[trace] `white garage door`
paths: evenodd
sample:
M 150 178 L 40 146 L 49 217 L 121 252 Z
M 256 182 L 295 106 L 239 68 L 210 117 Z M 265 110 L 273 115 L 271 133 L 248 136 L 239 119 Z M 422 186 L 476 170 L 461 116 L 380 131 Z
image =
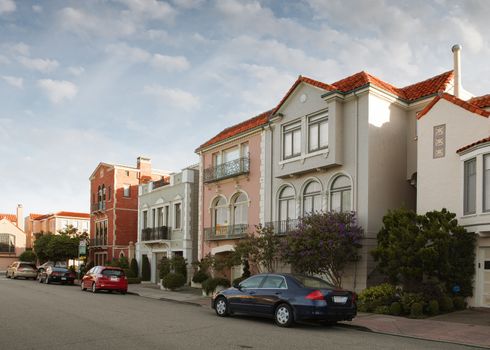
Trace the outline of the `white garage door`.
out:
M 481 248 L 481 253 L 482 260 L 481 258 L 480 266 L 482 269 L 482 287 L 481 285 L 482 291 L 482 306 L 486 307 L 490 307 L 490 248 Z

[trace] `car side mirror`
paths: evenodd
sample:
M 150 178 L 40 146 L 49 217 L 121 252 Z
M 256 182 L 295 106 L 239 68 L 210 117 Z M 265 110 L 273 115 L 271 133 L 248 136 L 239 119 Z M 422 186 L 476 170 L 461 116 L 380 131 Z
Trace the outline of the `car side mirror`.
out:
M 241 283 L 235 283 L 234 282 L 233 287 L 239 290 L 243 289 L 242 288 L 240 284 Z

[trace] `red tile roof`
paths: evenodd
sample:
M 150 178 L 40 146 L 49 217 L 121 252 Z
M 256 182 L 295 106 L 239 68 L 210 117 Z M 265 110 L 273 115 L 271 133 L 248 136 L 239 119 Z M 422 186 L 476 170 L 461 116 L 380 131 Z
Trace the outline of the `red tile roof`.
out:
M 0 220 L 4 218 L 5 218 L 15 224 L 17 223 L 17 215 L 13 214 L 4 214 L 0 213 Z
M 480 108 L 483 108 L 490 107 L 490 94 L 471 98 L 468 102 Z
M 436 76 L 423 81 L 405 87 L 401 89 L 404 95 L 404 99 L 409 101 L 413 101 L 423 97 L 431 95 L 437 93 L 444 92 L 454 76 L 453 72 L 452 70 Z
M 459 153 L 466 150 L 474 147 L 475 146 L 489 142 L 490 142 L 490 136 L 485 138 L 468 145 L 461 148 L 457 150 L 457 153 Z
M 209 140 L 200 146 L 196 151 L 214 144 L 224 140 L 231 137 L 253 129 L 267 123 L 271 115 L 273 110 L 268 111 L 263 113 L 245 121 L 232 126 L 225 129 Z
M 39 214 L 31 213 L 29 215 L 30 219 L 33 219 L 34 220 L 42 216 L 43 216 L 43 214 Z
M 61 211 L 54 214 L 54 215 L 58 216 L 69 217 L 86 218 L 90 218 L 90 214 L 86 213 L 75 212 Z
M 439 100 L 444 99 L 465 109 L 480 116 L 489 118 L 490 112 L 482 109 L 466 101 L 460 99 L 454 96 L 447 93 L 441 93 L 433 99 L 417 116 L 417 119 L 419 119 L 426 115 Z

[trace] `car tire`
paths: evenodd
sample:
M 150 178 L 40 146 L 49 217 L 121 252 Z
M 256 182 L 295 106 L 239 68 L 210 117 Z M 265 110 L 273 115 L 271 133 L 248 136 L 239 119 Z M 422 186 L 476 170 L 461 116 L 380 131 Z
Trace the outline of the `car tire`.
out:
M 228 303 L 225 297 L 221 296 L 219 296 L 215 301 L 215 311 L 217 315 L 221 317 L 225 317 L 229 315 L 229 308 Z
M 125 295 L 127 292 L 127 290 L 122 290 L 119 292 L 123 295 Z
M 47 284 L 51 283 L 50 282 L 49 279 L 50 278 L 46 275 L 44 279 L 44 283 Z
M 97 293 L 98 290 L 97 290 L 95 282 L 93 282 L 91 288 L 91 292 L 93 293 Z
M 7 271 L 6 274 L 5 274 L 7 279 L 11 277 L 9 275 Z
M 294 322 L 294 317 L 292 308 L 287 304 L 283 303 L 284 304 L 279 304 L 276 308 L 274 314 L 274 320 L 276 324 L 277 325 L 281 327 L 290 327 Z
M 80 283 L 81 291 L 86 291 L 86 288 L 84 286 L 83 281 Z
M 38 276 L 38 278 L 37 278 L 39 283 L 43 283 L 42 276 Z

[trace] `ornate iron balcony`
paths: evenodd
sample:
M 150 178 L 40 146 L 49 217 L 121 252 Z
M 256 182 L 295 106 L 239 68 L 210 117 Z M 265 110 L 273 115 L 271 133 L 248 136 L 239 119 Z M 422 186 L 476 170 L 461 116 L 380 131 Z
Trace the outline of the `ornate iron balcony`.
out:
M 249 225 L 245 224 L 239 224 L 241 225 L 236 225 L 222 226 L 206 228 L 204 229 L 205 239 L 208 240 L 216 240 L 237 239 L 244 238 L 248 234 L 249 230 Z
M 274 231 L 277 235 L 284 235 L 289 233 L 293 231 L 298 227 L 299 221 L 298 219 L 289 219 L 287 220 L 269 222 L 264 225 L 267 227 L 272 227 Z
M 148 228 L 142 229 L 141 236 L 141 241 L 147 241 L 166 240 L 170 240 L 170 233 L 171 233 L 168 227 L 166 226 L 159 226 L 161 227 Z
M 204 182 L 207 183 L 216 181 L 244 174 L 248 174 L 250 170 L 250 160 L 248 156 L 247 157 L 243 157 L 212 167 L 205 169 L 203 175 Z

